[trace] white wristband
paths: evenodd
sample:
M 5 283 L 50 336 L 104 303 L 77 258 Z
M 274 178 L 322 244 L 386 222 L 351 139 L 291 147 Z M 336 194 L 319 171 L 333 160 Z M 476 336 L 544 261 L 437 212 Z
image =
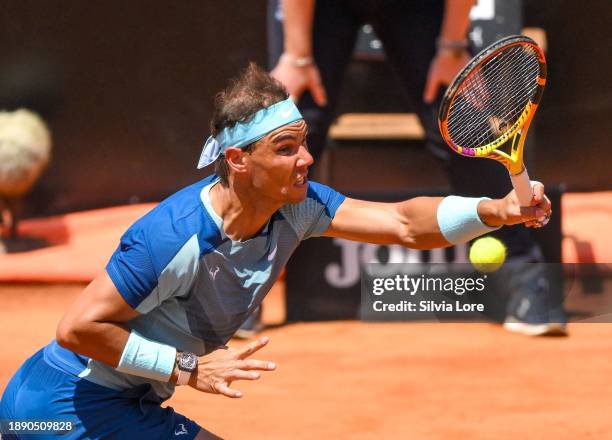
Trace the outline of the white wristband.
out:
M 450 243 L 454 244 L 463 243 L 492 231 L 499 229 L 499 227 L 491 227 L 483 223 L 478 214 L 477 209 L 479 203 L 483 200 L 491 200 L 487 198 L 470 198 L 455 196 L 449 196 L 444 198 L 438 207 L 437 214 L 438 225 L 443 236 Z
M 176 349 L 168 345 L 149 340 L 132 330 L 129 337 L 116 370 L 120 372 L 165 382 L 169 382 L 176 360 Z

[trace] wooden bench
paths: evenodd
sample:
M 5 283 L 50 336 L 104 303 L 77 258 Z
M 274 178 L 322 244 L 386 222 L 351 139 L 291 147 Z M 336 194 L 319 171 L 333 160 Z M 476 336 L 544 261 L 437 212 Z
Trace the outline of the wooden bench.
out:
M 339 150 L 352 144 L 359 145 L 366 143 L 380 143 L 421 142 L 425 141 L 425 133 L 416 114 L 408 113 L 347 113 L 338 117 L 329 130 L 329 142 L 321 161 L 319 180 L 328 184 L 333 184 L 335 157 Z
M 329 133 L 330 138 L 336 141 L 349 140 L 400 140 L 404 139 L 415 140 L 422 140 L 426 137 L 423 129 L 416 114 L 408 113 L 348 113 L 340 116 L 331 127 Z

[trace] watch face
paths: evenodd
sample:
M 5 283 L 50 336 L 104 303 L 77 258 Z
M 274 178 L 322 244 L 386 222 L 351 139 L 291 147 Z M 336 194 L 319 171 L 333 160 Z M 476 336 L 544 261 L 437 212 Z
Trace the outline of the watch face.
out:
M 190 372 L 194 371 L 196 369 L 198 362 L 198 357 L 193 353 L 184 352 L 180 354 L 178 364 L 179 369 Z

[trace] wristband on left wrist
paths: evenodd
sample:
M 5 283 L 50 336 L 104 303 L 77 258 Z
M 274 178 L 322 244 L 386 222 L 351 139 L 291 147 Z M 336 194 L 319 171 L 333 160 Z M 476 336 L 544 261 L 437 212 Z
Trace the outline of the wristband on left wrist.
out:
M 437 210 L 437 215 L 438 225 L 441 233 L 448 242 L 452 244 L 464 243 L 479 236 L 495 230 L 500 226 L 490 226 L 481 219 L 479 213 L 479 205 L 486 201 L 491 201 L 487 198 L 474 198 L 454 196 L 447 196 L 440 203 Z

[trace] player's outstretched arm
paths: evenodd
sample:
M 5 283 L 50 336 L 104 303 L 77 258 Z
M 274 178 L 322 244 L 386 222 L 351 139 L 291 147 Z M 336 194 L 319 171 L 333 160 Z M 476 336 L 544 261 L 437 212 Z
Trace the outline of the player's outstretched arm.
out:
M 550 203 L 544 192 L 543 184 L 537 183 L 534 187 L 534 199 L 531 207 L 522 208 L 513 190 L 504 199 L 479 199 L 451 196 L 446 198 L 436 197 L 420 197 L 396 203 L 379 203 L 347 198 L 338 209 L 325 235 L 327 236 L 380 244 L 397 244 L 416 249 L 431 249 L 467 241 L 502 226 L 523 223 L 527 226 L 541 226 L 544 218 L 549 218 L 551 211 Z
M 348 198 L 340 205 L 325 235 L 358 241 L 380 244 L 400 244 L 410 248 L 425 249 L 448 246 L 449 244 L 441 233 L 436 218 L 437 208 L 443 198 L 437 197 L 419 197 L 402 202 L 394 203 L 372 202 Z

